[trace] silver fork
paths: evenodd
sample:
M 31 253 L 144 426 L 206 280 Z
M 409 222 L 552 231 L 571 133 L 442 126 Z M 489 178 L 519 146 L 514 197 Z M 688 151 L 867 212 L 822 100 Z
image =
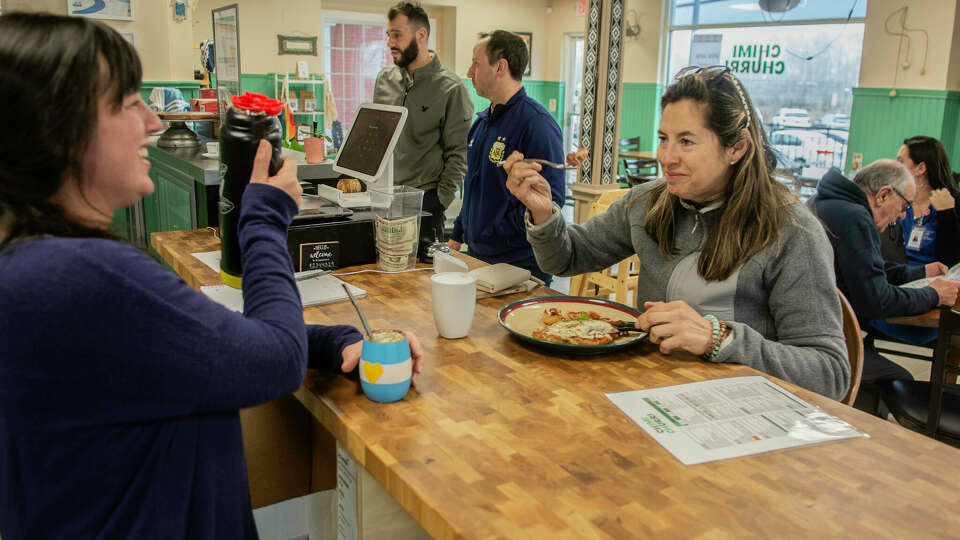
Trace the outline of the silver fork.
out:
M 554 168 L 559 169 L 575 169 L 578 167 L 573 167 L 558 163 L 552 162 L 548 160 L 537 158 L 526 158 L 521 161 L 531 163 L 537 163 Z M 506 161 L 499 161 L 495 163 L 497 167 L 502 167 Z

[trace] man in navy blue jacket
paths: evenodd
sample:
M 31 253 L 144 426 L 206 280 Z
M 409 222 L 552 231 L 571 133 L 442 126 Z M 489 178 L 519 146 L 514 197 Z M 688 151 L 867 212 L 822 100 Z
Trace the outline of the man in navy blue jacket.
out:
M 528 61 L 528 50 L 522 38 L 510 32 L 497 30 L 489 34 L 483 34 L 473 50 L 473 60 L 468 72 L 477 94 L 492 101 L 489 109 L 480 112 L 468 135 L 468 169 L 464 184 L 463 205 L 448 243 L 452 249 L 459 250 L 462 243 L 466 243 L 470 255 L 492 264 L 503 262 L 531 270 L 532 274 L 548 284 L 552 281 L 552 276 L 543 272 L 537 264 L 526 236 L 524 220 L 525 207 L 506 188 L 506 173 L 498 164 L 514 151 L 518 151 L 528 158 L 540 158 L 559 163 L 564 163 L 561 131 L 559 125 L 544 107 L 527 95 L 522 84 L 522 76 Z M 550 184 L 554 202 L 562 207 L 565 196 L 564 171 L 547 167 L 540 171 Z
M 945 267 L 939 263 L 914 267 L 886 261 L 881 256 L 879 231 L 885 230 L 897 217 L 902 215 L 915 194 L 915 180 L 903 165 L 893 160 L 883 159 L 870 164 L 851 181 L 835 169 L 829 170 L 819 182 L 816 195 L 807 203 L 824 224 L 834 250 L 837 286 L 850 303 L 862 328 L 868 328 L 870 320 L 924 313 L 939 304 L 953 305 L 957 298 L 958 282 L 936 279 L 926 287 L 906 288 L 897 286 L 909 281 L 943 274 Z M 878 354 L 873 345 L 873 339 L 869 337 L 865 341 L 861 386 L 854 407 L 876 414 L 879 394 L 877 382 L 901 379 L 912 380 L 910 372 Z

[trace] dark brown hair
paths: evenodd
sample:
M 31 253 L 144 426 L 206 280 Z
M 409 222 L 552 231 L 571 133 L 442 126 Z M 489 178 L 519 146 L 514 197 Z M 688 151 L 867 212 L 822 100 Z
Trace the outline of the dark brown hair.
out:
M 955 197 L 958 189 L 950 164 L 943 145 L 936 138 L 920 135 L 904 139 L 903 143 L 907 148 L 910 159 L 916 164 L 925 163 L 927 179 L 932 190 L 948 188 Z
M 61 208 L 49 201 L 69 178 L 83 178 L 82 159 L 90 144 L 97 125 L 99 99 L 106 94 L 112 107 L 121 108 L 124 97 L 140 89 L 142 73 L 140 61 L 132 46 L 115 31 L 101 23 L 80 17 L 69 17 L 38 13 L 10 13 L 0 16 L 0 107 L 9 129 L 0 130 L 0 214 L 9 224 L 6 238 L 0 239 L 0 248 L 19 238 L 48 234 L 62 236 L 111 236 L 104 231 L 90 228 L 69 220 Z
M 428 15 L 424 8 L 419 3 L 407 2 L 401 2 L 391 7 L 388 13 L 388 20 L 391 21 L 399 15 L 403 15 L 407 18 L 409 23 L 415 28 L 424 28 L 429 36 L 431 29 Z
M 706 280 L 724 280 L 752 256 L 779 240 L 783 220 L 782 207 L 796 201 L 787 188 L 773 179 L 771 175 L 776 165 L 776 159 L 751 100 L 739 81 L 728 70 L 712 77 L 696 72 L 681 77 L 668 87 L 661 99 L 661 111 L 669 104 L 689 100 L 701 106 L 708 128 L 718 137 L 721 147 L 730 148 L 744 137 L 743 129 L 747 130 L 750 144 L 744 156 L 733 167 L 733 173 L 725 191 L 726 200 L 717 226 L 711 227 L 697 263 L 698 274 Z M 644 225 L 646 232 L 657 241 L 661 253 L 666 257 L 675 254 L 676 211 L 680 204 L 679 198 L 669 193 L 664 184 L 651 190 Z
M 478 34 L 481 40 L 488 39 L 485 49 L 490 65 L 493 66 L 500 59 L 506 59 L 512 79 L 520 82 L 529 60 L 529 51 L 523 39 L 517 34 L 503 30 L 496 30 L 492 32 Z

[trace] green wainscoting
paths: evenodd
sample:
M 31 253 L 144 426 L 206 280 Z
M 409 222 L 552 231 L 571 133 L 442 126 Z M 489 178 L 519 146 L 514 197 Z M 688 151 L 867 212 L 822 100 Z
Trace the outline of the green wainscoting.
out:
M 561 81 L 546 81 L 524 80 L 523 85 L 528 95 L 547 109 L 562 128 L 565 103 L 565 83 Z M 470 79 L 463 79 L 474 105 L 474 112 L 479 113 L 489 107 L 490 101 L 477 95 Z M 550 99 L 556 99 L 555 110 L 550 111 Z
M 663 88 L 661 84 L 655 83 L 624 83 L 622 88 L 619 133 L 619 138 L 630 138 L 639 136 L 641 139 L 640 150 L 656 150 L 656 131 L 660 117 L 659 101 Z
M 188 103 L 190 99 L 199 97 L 199 90 L 202 84 L 198 81 L 143 81 L 140 92 L 143 99 L 149 103 L 149 97 L 153 89 L 159 87 L 170 87 L 179 89 Z
M 850 133 L 845 168 L 849 171 L 853 153 L 862 153 L 864 165 L 882 157 L 894 158 L 904 139 L 916 135 L 928 135 L 939 139 L 944 145 L 953 169 L 960 169 L 960 136 L 956 133 L 960 127 L 960 91 L 898 89 L 896 97 L 890 98 L 890 88 L 854 88 Z
M 272 73 L 264 74 L 258 74 L 246 73 L 241 75 L 241 87 L 244 92 L 253 92 L 271 97 L 275 97 L 274 82 L 274 77 Z

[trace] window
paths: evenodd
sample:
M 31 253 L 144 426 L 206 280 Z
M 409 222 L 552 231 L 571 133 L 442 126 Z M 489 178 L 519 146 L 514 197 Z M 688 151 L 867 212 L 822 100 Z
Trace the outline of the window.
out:
M 386 14 L 372 14 L 324 11 L 324 62 L 326 78 L 337 106 L 338 118 L 346 133 L 361 103 L 372 101 L 376 77 L 380 69 L 391 64 L 392 60 L 386 44 Z
M 689 65 L 726 65 L 742 82 L 751 96 L 774 147 L 780 156 L 779 167 L 801 176 L 818 178 L 831 166 L 843 168 L 853 89 L 858 82 L 863 37 L 866 0 L 838 0 L 834 2 L 801 1 L 799 6 L 789 11 L 777 14 L 761 11 L 756 0 L 672 0 L 667 82 L 671 81 L 674 73 Z

